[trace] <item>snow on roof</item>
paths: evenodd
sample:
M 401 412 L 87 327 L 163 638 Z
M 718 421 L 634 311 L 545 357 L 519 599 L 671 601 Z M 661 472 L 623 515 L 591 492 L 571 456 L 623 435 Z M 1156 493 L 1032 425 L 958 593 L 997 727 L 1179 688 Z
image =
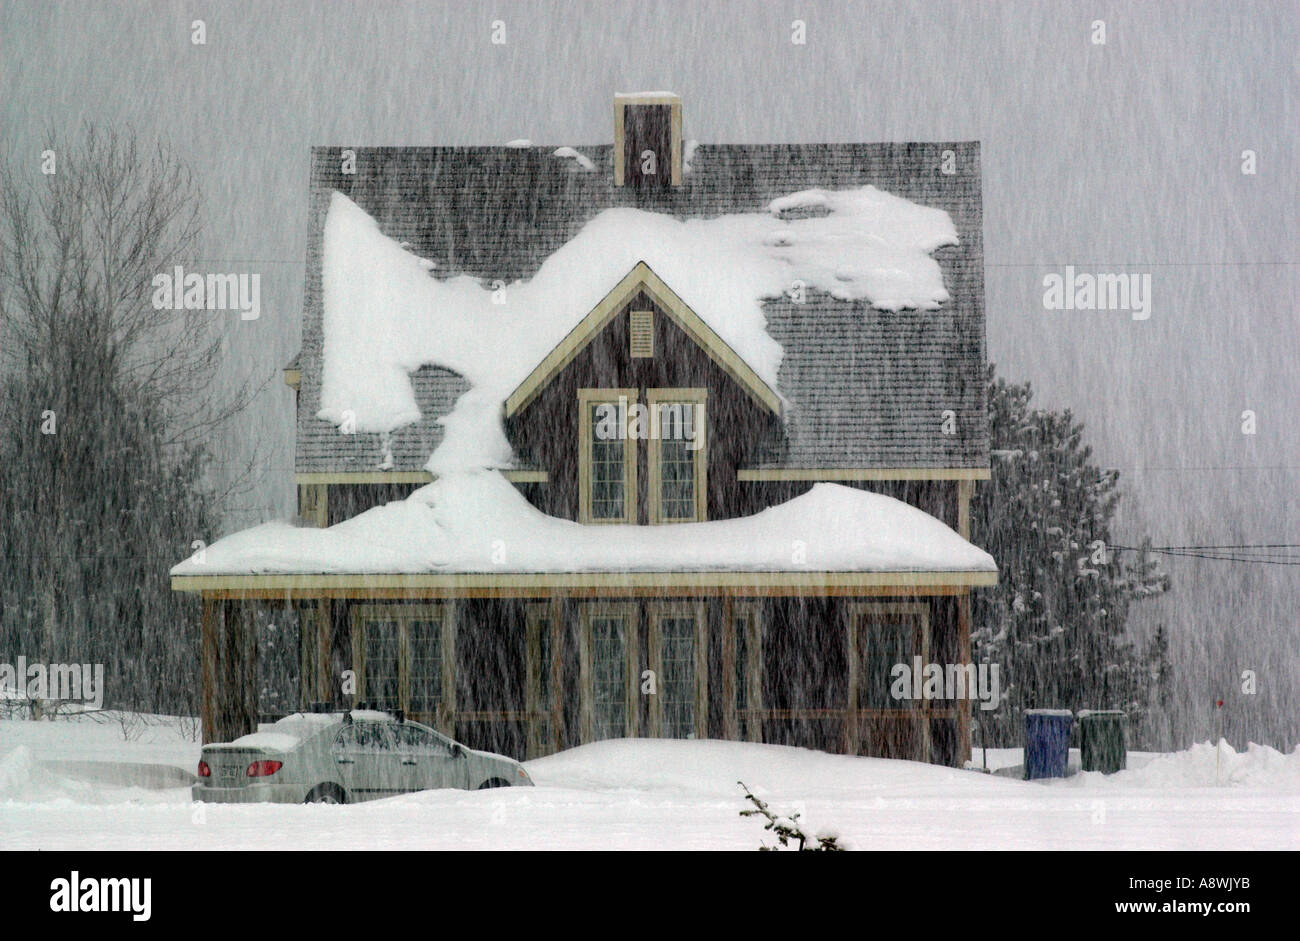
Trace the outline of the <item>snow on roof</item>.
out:
M 294 749 L 304 740 L 313 736 L 328 727 L 338 722 L 337 716 L 318 713 L 295 713 L 284 717 L 271 724 L 260 727 L 258 731 L 237 738 L 229 744 L 234 745 L 265 748 L 280 751 L 289 751 Z
M 935 309 L 949 297 L 933 250 L 958 242 L 949 214 L 865 186 L 841 191 L 809 191 L 774 201 L 769 211 L 687 219 L 629 208 L 609 208 L 593 217 L 575 237 L 550 256 L 530 280 L 488 285 L 465 275 L 441 280 L 430 275 L 430 265 L 384 235 L 371 217 L 344 195 L 334 192 L 324 227 L 323 292 L 323 359 L 320 418 L 362 432 L 389 432 L 421 417 L 409 376 L 424 365 L 441 366 L 462 375 L 472 387 L 444 419 L 445 437 L 425 467 L 433 474 L 512 465 L 512 453 L 500 423 L 501 402 L 638 262 L 644 261 L 773 389 L 783 350 L 766 332 L 762 302 L 790 291 L 796 281 L 844 300 L 865 300 L 882 309 Z M 813 202 L 829 211 L 814 218 L 782 219 L 781 210 Z
M 530 572 L 706 571 L 805 571 L 818 572 L 997 571 L 992 557 L 928 514 L 891 497 L 828 483 L 817 484 L 801 496 L 748 517 L 668 526 L 587 525 L 547 516 L 534 507 L 499 472 L 481 471 L 444 476 L 402 500 L 372 509 L 326 529 L 298 528 L 283 522 L 268 523 L 221 539 L 172 569 L 172 575 L 261 574 L 380 574 Z
M 262 748 L 270 750 L 286 752 L 296 749 L 302 740 L 302 736 L 282 732 L 260 731 L 236 738 L 228 744 L 240 746 Z
M 565 146 L 560 147 L 553 151 L 552 155 L 556 157 L 571 159 L 583 170 L 587 172 L 593 172 L 595 169 L 595 164 L 589 158 L 572 147 Z

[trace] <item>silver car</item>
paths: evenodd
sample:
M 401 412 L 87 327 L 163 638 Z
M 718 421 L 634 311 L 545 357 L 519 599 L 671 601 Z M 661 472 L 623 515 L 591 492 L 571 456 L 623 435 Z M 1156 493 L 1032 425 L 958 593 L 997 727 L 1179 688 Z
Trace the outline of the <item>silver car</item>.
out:
M 434 788 L 480 789 L 534 784 L 518 762 L 500 755 L 469 749 L 427 726 L 370 709 L 331 713 L 300 713 L 288 716 L 260 731 L 226 743 L 203 746 L 196 784 L 192 788 L 193 800 L 212 802 L 352 803 Z

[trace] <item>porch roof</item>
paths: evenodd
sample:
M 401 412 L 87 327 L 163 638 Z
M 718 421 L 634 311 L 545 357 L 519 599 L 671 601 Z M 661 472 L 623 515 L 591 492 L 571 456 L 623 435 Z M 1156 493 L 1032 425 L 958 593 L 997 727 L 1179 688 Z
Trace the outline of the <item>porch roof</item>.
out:
M 201 593 L 204 597 L 263 599 L 349 598 L 356 599 L 613 597 L 631 598 L 695 597 L 728 595 L 740 597 L 921 596 L 965 594 L 970 588 L 996 585 L 997 572 L 943 571 L 921 572 L 662 572 L 377 574 L 247 575 L 172 576 L 173 590 Z
M 324 530 L 271 522 L 221 539 L 171 569 L 176 590 L 356 591 L 479 591 L 500 594 L 606 591 L 651 594 L 673 591 L 841 591 L 871 587 L 993 584 L 997 569 L 992 557 L 925 512 L 887 496 L 826 482 L 793 499 L 749 517 L 666 526 L 586 525 L 541 514 L 498 472 L 483 471 L 442 477 L 403 500 L 378 507 Z

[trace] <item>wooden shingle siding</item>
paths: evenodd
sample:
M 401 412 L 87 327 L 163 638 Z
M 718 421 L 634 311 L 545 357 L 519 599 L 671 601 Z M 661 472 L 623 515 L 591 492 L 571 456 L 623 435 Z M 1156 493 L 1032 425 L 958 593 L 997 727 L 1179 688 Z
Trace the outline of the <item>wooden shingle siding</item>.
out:
M 521 459 L 548 472 L 548 483 L 535 491 L 535 504 L 546 513 L 568 519 L 580 519 L 578 398 L 580 389 L 640 390 L 638 399 L 645 402 L 647 389 L 708 389 L 705 432 L 708 444 L 701 452 L 707 459 L 706 519 L 725 519 L 739 514 L 741 490 L 737 485 L 736 468 L 744 465 L 753 441 L 762 437 L 777 418 L 759 404 L 643 293 L 629 300 L 627 309 L 654 310 L 654 347 L 660 354 L 647 359 L 630 356 L 629 317 L 617 316 L 516 415 L 505 424 Z M 648 448 L 644 442 L 637 449 L 637 523 L 650 523 Z

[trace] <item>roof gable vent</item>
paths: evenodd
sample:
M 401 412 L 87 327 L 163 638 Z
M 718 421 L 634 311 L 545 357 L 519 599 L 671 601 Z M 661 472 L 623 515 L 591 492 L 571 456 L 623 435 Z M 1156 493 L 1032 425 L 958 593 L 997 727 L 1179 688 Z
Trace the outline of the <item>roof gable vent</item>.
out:
M 654 358 L 654 335 L 653 312 L 648 310 L 631 310 L 630 315 L 630 354 L 632 358 Z
M 640 93 L 616 93 L 614 101 L 615 132 L 613 153 L 615 186 L 631 185 L 644 189 L 680 186 L 682 178 L 682 130 L 680 97 L 670 92 L 644 92 Z

